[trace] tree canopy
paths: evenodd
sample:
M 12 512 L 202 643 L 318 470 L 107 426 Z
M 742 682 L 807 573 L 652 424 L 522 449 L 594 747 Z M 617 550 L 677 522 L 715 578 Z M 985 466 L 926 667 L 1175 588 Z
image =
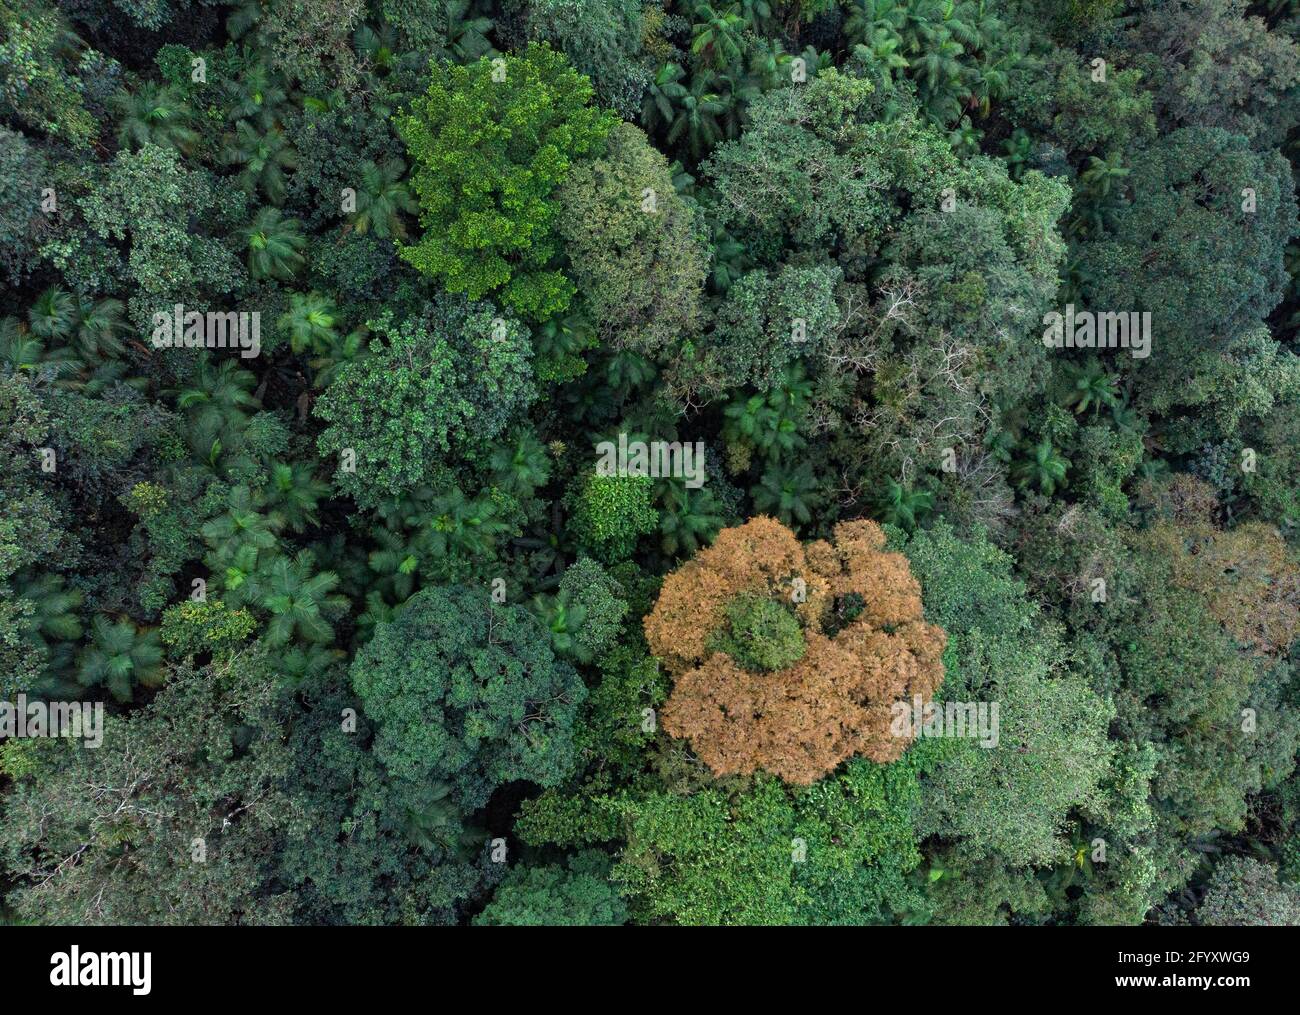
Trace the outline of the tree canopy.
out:
M 1275 925 L 1296 923 L 1300 860 L 1300 2 L 1268 0 L 0 0 L 0 924 L 585 925 Z

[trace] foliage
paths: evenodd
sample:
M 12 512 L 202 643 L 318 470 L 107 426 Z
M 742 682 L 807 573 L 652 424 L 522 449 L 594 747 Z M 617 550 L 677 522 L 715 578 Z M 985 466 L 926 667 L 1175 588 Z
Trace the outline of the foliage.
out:
M 1300 3 L 1295 0 L 374 0 L 0 0 L 0 699 L 103 709 L 103 738 L 11 736 L 0 745 L 0 923 L 398 925 L 1238 925 L 1294 923 L 1300 862 L 1300 216 Z M 259 336 L 256 348 L 228 341 L 241 319 Z M 188 341 L 163 341 L 177 315 L 189 323 Z M 630 462 L 595 453 L 627 438 Z
M 251 614 L 245 609 L 230 610 L 220 599 L 200 602 L 188 601 L 169 608 L 165 613 L 159 634 L 162 640 L 177 657 L 184 657 L 209 652 L 214 654 L 231 651 L 255 632 L 256 624 Z
M 806 650 L 802 631 L 793 613 L 778 602 L 755 595 L 742 593 L 725 605 L 724 610 L 726 619 L 722 628 L 714 634 L 710 649 L 725 654 L 745 669 L 763 671 L 781 670 L 799 661 Z
M 674 343 L 695 330 L 701 317 L 701 296 L 707 260 L 693 208 L 675 192 L 666 159 L 650 145 L 642 132 L 629 124 L 618 124 L 606 137 L 603 157 L 576 165 L 555 194 L 559 209 L 555 227 L 562 238 L 574 280 L 604 344 L 652 356 L 670 351 Z
M 180 667 L 150 706 L 130 717 L 108 717 L 102 748 L 93 750 L 65 741 L 39 753 L 35 768 L 6 797 L 0 835 L 0 852 L 31 884 L 9 899 L 27 918 L 85 925 L 277 923 L 288 920 L 287 899 L 273 891 L 276 838 L 298 819 L 281 788 L 292 769 L 269 686 L 254 656 L 207 667 Z
M 916 773 L 906 760 L 883 766 L 855 759 L 842 774 L 805 789 L 788 791 L 775 779 L 761 775 L 749 790 L 732 795 L 718 785 L 687 796 L 659 792 L 631 798 L 619 806 L 628 824 L 627 840 L 613 874 L 644 908 L 646 917 L 685 925 L 752 924 L 858 924 L 885 921 L 914 894 L 904 879 L 920 860 L 908 815 L 917 793 Z
M 659 600 L 645 622 L 647 641 L 676 679 L 663 715 L 665 731 L 686 740 L 717 775 L 746 774 L 761 768 L 793 784 L 808 785 L 854 754 L 884 763 L 900 757 L 913 733 L 897 728 L 892 703 L 930 697 L 942 681 L 943 631 L 922 623 L 920 593 L 900 554 L 883 553 L 884 535 L 871 521 L 837 525 L 833 541 L 801 546 L 790 531 L 771 518 L 759 517 L 739 527 L 721 531 L 713 545 L 666 579 Z M 842 598 L 856 593 L 865 603 L 858 615 L 828 636 L 824 629 L 828 616 Z
M 396 123 L 414 165 L 412 186 L 420 203 L 421 240 L 402 249 L 402 257 L 423 274 L 443 281 L 449 292 L 464 293 L 473 301 L 498 291 L 506 307 L 538 321 L 566 309 L 573 292 L 572 283 L 548 266 L 555 253 L 555 188 L 565 179 L 574 158 L 589 152 L 612 126 L 612 118 L 589 105 L 592 86 L 548 46 L 534 45 L 518 57 L 500 58 L 498 64 L 484 56 L 471 66 L 452 66 L 433 78 L 428 89 Z
M 37 0 L 6 0 L 0 7 L 0 23 L 4 37 L 0 45 L 0 115 L 18 120 L 24 126 L 63 139 L 76 146 L 87 146 L 98 133 L 94 119 L 85 108 L 82 93 L 83 86 L 72 69 L 75 47 L 70 44 L 68 27 L 58 9 Z
M 317 444 L 322 455 L 341 456 L 347 448 L 356 454 L 352 470 L 340 460 L 335 473 L 336 482 L 362 504 L 372 506 L 386 496 L 400 494 L 441 476 L 440 466 L 451 449 L 473 438 L 492 439 L 533 397 L 526 332 L 518 322 L 499 317 L 491 304 L 456 302 L 454 298 L 420 316 L 396 321 L 388 314 L 372 322 L 368 355 L 343 364 L 315 407 L 315 414 L 328 424 Z
M 118 701 L 130 701 L 135 685 L 154 687 L 163 677 L 161 666 L 162 652 L 156 631 L 139 631 L 130 620 L 111 621 L 103 616 L 96 616 L 91 623 L 92 643 L 82 652 L 77 677 L 81 683 L 88 686 L 103 684 Z
M 575 69 L 590 78 L 598 103 L 626 117 L 634 116 L 640 107 L 641 93 L 650 74 L 641 56 L 645 9 L 634 0 L 540 0 L 527 4 L 527 31 L 529 39 L 548 42 L 568 57 Z
M 49 169 L 43 156 L 20 134 L 0 127 L 0 210 L 0 264 L 8 281 L 12 284 L 18 283 L 36 265 L 39 239 L 50 227 L 41 206 L 42 181 L 49 179 Z
M 1035 637 L 1039 612 L 1010 571 L 1012 559 L 981 538 L 963 542 L 946 524 L 915 534 L 906 546 L 907 557 L 925 594 L 926 618 L 943 625 L 951 639 L 949 670 L 940 701 L 999 701 L 999 741 L 1012 749 L 985 749 L 970 741 L 958 744 L 952 756 L 926 776 L 920 829 L 964 840 L 964 853 L 974 858 L 995 854 L 1011 867 L 1046 864 L 1061 856 L 1062 834 L 1071 808 L 1099 805 L 1099 785 L 1114 749 L 1105 736 L 1113 714 L 1110 706 L 1076 677 L 1051 672 L 1057 650 L 1050 630 Z
M 590 661 L 613 644 L 622 627 L 623 619 L 628 609 L 622 586 L 597 561 L 583 557 L 565 569 L 559 588 L 559 602 L 569 605 L 571 613 L 580 613 L 570 650 L 580 661 Z
M 627 921 L 626 905 L 609 879 L 610 861 L 601 852 L 588 851 L 573 856 L 566 865 L 520 866 L 513 868 L 498 887 L 491 903 L 474 921 L 475 925 L 492 926 L 619 926 Z
M 1269 865 L 1248 857 L 1228 857 L 1217 866 L 1204 898 L 1196 912 L 1197 922 L 1205 926 L 1293 926 L 1300 922 L 1300 894 L 1293 886 L 1279 885 L 1276 870 Z
M 489 594 L 461 586 L 427 589 L 411 599 L 393 621 L 379 625 L 350 668 L 353 685 L 377 726 L 375 752 L 393 778 L 414 783 L 433 778 L 450 780 L 461 808 L 471 810 L 484 804 L 495 786 L 524 778 L 546 787 L 563 779 L 573 764 L 573 724 L 587 691 L 569 663 L 558 661 L 532 619 L 522 608 L 492 604 Z
M 640 536 L 656 530 L 659 516 L 651 504 L 652 482 L 648 476 L 604 476 L 592 469 L 584 475 L 580 483 L 573 488 L 571 525 L 576 539 L 598 559 L 607 563 L 613 563 L 631 557 Z

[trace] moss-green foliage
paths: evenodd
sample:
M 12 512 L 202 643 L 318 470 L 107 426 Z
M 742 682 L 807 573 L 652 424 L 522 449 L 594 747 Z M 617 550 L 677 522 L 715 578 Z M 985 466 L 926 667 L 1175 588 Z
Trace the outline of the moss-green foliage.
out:
M 477 299 L 499 291 L 504 305 L 529 318 L 543 319 L 565 309 L 574 291 L 571 281 L 547 266 L 556 252 L 553 191 L 566 177 L 573 159 L 590 151 L 611 127 L 613 118 L 590 105 L 590 82 L 570 68 L 564 57 L 545 46 L 530 46 L 522 56 L 480 60 L 469 66 L 451 66 L 434 76 L 427 91 L 396 124 L 415 166 L 411 184 L 420 202 L 421 240 L 402 249 L 402 257 L 424 274 L 442 280 L 448 290 Z
M 916 912 L 910 915 L 919 922 L 961 926 L 1006 926 L 1013 918 L 1019 923 L 1034 922 L 1050 913 L 1051 903 L 1042 881 L 1031 868 L 1011 869 L 996 860 L 986 860 L 972 863 L 958 850 L 936 850 L 926 871 L 925 899 Z
M 423 316 L 395 322 L 389 315 L 374 322 L 369 355 L 344 365 L 314 410 L 328 425 L 318 441 L 321 454 L 338 458 L 334 477 L 342 489 L 363 505 L 374 505 L 387 496 L 401 494 L 441 477 L 449 450 L 462 450 L 471 439 L 493 439 L 534 397 L 527 333 L 517 321 L 502 316 L 489 304 L 451 302 Z M 353 468 L 343 461 L 347 448 L 354 452 Z
M 549 632 L 553 649 L 559 655 L 589 664 L 611 644 L 618 634 L 628 608 L 621 587 L 599 563 L 588 557 L 582 557 L 565 571 L 556 596 L 539 595 L 533 599 L 532 610 Z
M 903 909 L 915 898 L 905 877 L 921 861 L 909 813 L 919 794 L 915 770 L 907 759 L 885 767 L 853 760 L 844 772 L 805 790 L 787 791 L 778 781 L 763 776 L 736 792 L 710 787 L 688 796 L 660 792 L 624 803 L 628 839 L 614 873 L 634 899 L 634 912 L 680 924 L 858 924 L 889 920 L 894 908 Z
M 1117 433 L 1114 429 L 1104 426 L 1089 426 L 1082 429 L 1079 441 L 1079 452 L 1072 458 L 1075 474 L 1073 479 L 1077 492 L 1109 516 L 1120 518 L 1127 517 L 1129 502 L 1123 491 L 1123 486 L 1137 470 L 1143 456 L 1143 448 L 1140 435 L 1132 433 Z
M 726 624 L 714 635 L 710 644 L 711 650 L 724 652 L 746 669 L 764 671 L 783 669 L 802 658 L 806 648 L 801 627 L 793 612 L 777 601 L 756 595 L 740 595 L 726 605 Z
M 598 758 L 611 765 L 631 770 L 638 766 L 643 751 L 653 741 L 656 726 L 655 711 L 667 697 L 668 678 L 641 644 L 619 643 L 602 657 L 599 663 L 600 679 L 591 691 L 580 728 L 575 735 L 575 742 L 586 759 Z
M 668 163 L 639 129 L 623 122 L 609 131 L 601 158 L 576 164 L 555 195 L 560 208 L 556 222 L 569 261 L 571 274 L 595 322 L 599 339 L 609 346 L 649 355 L 665 353 L 700 326 L 702 290 L 708 258 L 695 208 L 675 191 Z
M 104 745 L 30 738 L 0 743 L 0 923 L 593 924 L 1292 924 L 1300 865 L 1300 590 L 1300 229 L 1295 192 L 1300 66 L 1295 2 L 1227 0 L 753 0 L 659 4 L 630 0 L 0 0 L 0 697 L 104 704 Z M 926 615 L 949 639 L 938 707 L 998 706 L 996 734 L 919 736 L 893 765 L 849 761 L 803 789 L 768 778 L 718 779 L 660 721 L 674 684 L 641 630 L 664 581 L 728 527 L 763 513 L 796 527 L 813 555 L 842 520 L 876 518 L 910 560 Z M 731 601 L 702 634 L 759 677 L 808 657 L 794 601 L 747 596 Z M 1045 313 L 1151 313 L 1151 353 L 1044 346 Z M 257 314 L 259 350 L 155 345 L 155 313 Z M 699 476 L 601 475 L 593 446 L 617 437 L 704 449 Z M 832 588 L 821 623 L 833 635 L 873 605 Z
M 229 651 L 250 637 L 256 629 L 256 623 L 249 611 L 242 609 L 232 610 L 219 600 L 197 602 L 187 601 L 165 610 L 159 636 L 170 652 L 178 658 L 208 652 L 216 654 Z
M 546 844 L 568 847 L 607 843 L 620 838 L 623 822 L 618 801 L 608 795 L 607 779 L 598 784 L 588 783 L 582 796 L 574 796 L 551 790 L 523 803 L 516 825 L 516 832 L 525 843 Z
M 15 594 L 14 579 L 19 571 L 42 559 L 73 558 L 75 545 L 60 519 L 58 494 L 48 477 L 40 472 L 40 448 L 47 445 L 51 417 L 29 375 L 0 374 L 0 453 L 18 467 L 0 472 L 0 493 L 7 507 L 0 517 L 0 653 L 0 694 L 7 700 L 35 685 L 46 665 L 46 651 L 36 636 L 33 620 L 34 604 Z
M 747 385 L 766 391 L 778 386 L 788 364 L 802 356 L 812 356 L 823 350 L 834 328 L 841 323 L 836 297 L 844 273 L 838 268 L 824 263 L 805 266 L 786 265 L 773 272 L 758 270 L 744 274 L 728 290 L 724 303 L 718 309 L 713 333 L 700 349 L 705 362 L 700 367 L 708 373 L 712 387 Z
M 48 218 L 42 207 L 42 190 L 49 186 L 50 175 L 48 165 L 43 156 L 18 133 L 0 127 L 0 193 L 0 264 L 9 283 L 17 283 L 35 266 L 38 240 L 49 228 Z
M 450 787 L 441 780 L 412 784 L 394 780 L 369 745 L 373 729 L 347 685 L 347 671 L 337 668 L 309 681 L 296 690 L 308 706 L 290 733 L 288 748 L 299 775 L 294 781 L 295 802 L 303 817 L 286 830 L 278 868 L 283 885 L 292 886 L 295 922 L 332 925 L 379 924 L 421 925 L 454 923 L 463 916 L 462 907 L 480 897 L 505 872 L 490 860 L 486 831 L 449 801 Z
M 612 563 L 631 557 L 640 536 L 657 529 L 659 516 L 651 502 L 653 481 L 647 476 L 604 476 L 592 470 L 585 473 L 572 491 L 570 526 L 580 544 L 600 560 Z
M 610 861 L 606 855 L 594 850 L 573 855 L 566 865 L 518 866 L 511 869 L 497 889 L 490 904 L 473 921 L 479 926 L 618 926 L 627 922 L 627 909 L 616 887 L 609 880 Z
M 1051 629 L 1043 630 L 1038 608 L 1026 599 L 1023 585 L 1010 575 L 1012 559 L 980 537 L 963 542 L 946 524 L 916 534 L 904 549 L 921 584 L 927 619 L 945 628 L 950 640 L 945 662 L 947 676 L 939 697 L 946 701 L 981 701 L 999 704 L 999 749 L 986 749 L 971 741 L 941 741 L 949 756 L 927 778 L 920 817 L 923 830 L 965 840 L 965 850 L 971 857 L 998 856 L 1010 867 L 1048 864 L 1063 855 L 1063 834 L 1073 807 L 1097 807 L 1101 798 L 1099 782 L 1106 774 L 1114 748 L 1105 737 L 1114 709 L 1076 676 L 1051 671 L 1059 647 Z
M 1196 912 L 1197 922 L 1204 926 L 1294 926 L 1300 923 L 1300 893 L 1294 886 L 1279 884 L 1276 869 L 1270 865 L 1249 857 L 1228 857 L 1218 864 L 1207 888 L 1206 894 Z
M 798 248 L 822 248 L 831 240 L 871 250 L 897 216 L 890 187 L 901 183 L 918 205 L 938 205 L 942 170 L 956 163 L 941 135 L 921 128 L 913 119 L 877 124 L 880 97 L 869 81 L 831 72 L 817 77 L 806 88 L 774 90 L 750 109 L 751 124 L 738 141 L 720 144 L 707 166 L 731 219 L 767 233 L 786 233 Z M 856 156 L 865 159 L 865 169 L 850 169 Z
M 1284 252 L 1288 238 L 1293 235 L 1296 206 L 1290 166 L 1278 151 L 1255 152 L 1244 138 L 1219 128 L 1185 128 L 1173 131 L 1132 158 L 1132 201 L 1115 209 L 1105 235 L 1084 250 L 1079 270 L 1086 280 L 1084 295 L 1092 306 L 1152 312 L 1154 345 L 1160 350 L 1145 384 L 1161 383 L 1153 395 L 1157 409 L 1177 400 L 1183 374 L 1178 365 L 1198 353 L 1207 337 L 1220 349 L 1234 336 L 1263 319 L 1279 303 L 1286 280 Z M 1255 191 L 1256 213 L 1243 212 L 1242 188 L 1248 186 Z
M 1271 31 L 1263 18 L 1255 16 L 1237 0 L 1199 0 L 1184 7 L 1156 9 L 1131 28 L 1130 46 L 1141 49 L 1178 55 L 1153 68 L 1162 113 L 1167 122 L 1221 128 L 1257 142 L 1277 144 L 1297 122 L 1297 111 L 1285 100 L 1286 92 L 1300 82 L 1300 48 L 1288 33 Z
M 542 0 L 526 4 L 528 38 L 548 42 L 567 56 L 576 69 L 591 79 L 597 101 L 628 119 L 640 112 L 642 92 L 650 76 L 650 69 L 641 57 L 645 8 L 635 0 Z
M 36 0 L 6 0 L 0 7 L 0 28 L 4 37 L 0 44 L 0 115 L 18 120 L 24 127 L 40 131 L 78 146 L 87 146 L 96 134 L 95 120 L 85 108 L 82 93 L 84 85 L 78 80 L 64 42 L 68 27 L 61 14 L 55 7 Z
M 628 607 L 622 586 L 597 562 L 589 558 L 581 558 L 566 570 L 560 584 L 560 595 L 582 611 L 584 616 L 575 636 L 575 640 L 582 654 L 589 660 L 613 644 L 621 629 Z
M 203 216 L 214 203 L 212 179 L 185 165 L 178 151 L 148 143 L 135 152 L 123 149 L 107 167 L 103 184 L 93 190 L 84 206 L 85 221 L 96 236 L 127 243 L 130 279 L 150 301 L 144 308 L 144 320 L 152 320 L 152 313 L 169 309 L 174 299 L 184 299 L 199 283 L 229 293 L 239 270 L 229 252 L 188 228 L 190 215 Z
M 1291 773 L 1299 730 L 1288 714 L 1295 688 L 1289 665 L 1246 650 L 1215 620 L 1205 596 L 1175 582 L 1168 556 L 1159 543 L 1135 534 L 1110 530 L 1099 516 L 1083 512 L 1069 522 L 1070 537 L 1063 540 L 1050 538 L 1060 516 L 1043 517 L 1021 552 L 1026 573 L 1047 601 L 1058 604 L 1071 632 L 1066 658 L 1117 706 L 1113 731 L 1121 738 L 1105 784 L 1103 806 L 1092 814 L 1094 833 L 1122 846 L 1121 864 L 1100 867 L 1078 918 L 1094 922 L 1135 922 L 1168 891 L 1190 878 L 1200 861 L 1193 845 L 1211 829 L 1242 829 L 1252 794 L 1273 789 Z M 1105 581 L 1105 602 L 1093 601 L 1096 579 Z M 1246 716 L 1263 717 L 1252 731 Z
M 573 726 L 587 691 L 571 665 L 555 658 L 546 639 L 526 610 L 493 603 L 487 590 L 452 586 L 426 590 L 410 600 L 393 621 L 379 625 L 350 668 L 353 685 L 378 729 L 374 750 L 393 778 L 415 783 L 433 778 L 447 779 L 456 787 L 458 803 L 469 811 L 485 803 L 493 787 L 522 778 L 547 786 L 562 780 L 573 766 Z
M 177 670 L 152 704 L 129 718 L 108 717 L 102 746 L 91 751 L 66 741 L 39 753 L 34 766 L 6 797 L 0 829 L 0 850 L 14 871 L 44 881 L 42 889 L 27 888 L 8 897 L 19 913 L 31 920 L 83 924 L 147 924 L 274 923 L 288 919 L 287 897 L 274 889 L 276 845 L 293 810 L 284 789 L 292 764 L 278 719 L 282 716 L 262 660 L 249 658 L 237 664 Z M 78 863 L 47 869 L 48 857 L 75 847 L 85 843 Z M 204 862 L 192 861 L 195 840 L 202 843 Z M 122 787 L 114 793 L 95 792 L 97 786 Z M 87 827 L 96 827 L 97 835 L 85 837 Z
M 1088 60 L 1074 50 L 1060 49 L 1053 54 L 1046 68 L 1039 69 L 1023 66 L 1015 75 L 1016 86 L 1008 97 L 1013 116 L 1018 124 L 1045 132 L 1063 149 L 1091 154 L 1111 152 L 1120 144 L 1152 140 L 1156 132 L 1152 95 L 1142 87 L 1142 72 L 1132 67 L 1109 67 L 1104 80 L 1095 80 Z

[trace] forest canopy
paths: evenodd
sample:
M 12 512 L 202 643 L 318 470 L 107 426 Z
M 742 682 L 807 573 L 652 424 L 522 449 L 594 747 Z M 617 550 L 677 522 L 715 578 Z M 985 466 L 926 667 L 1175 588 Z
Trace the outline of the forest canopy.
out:
M 1300 921 L 1300 522 L 1300 2 L 1281 0 L 0 0 L 0 923 L 296 925 L 1282 925 Z

